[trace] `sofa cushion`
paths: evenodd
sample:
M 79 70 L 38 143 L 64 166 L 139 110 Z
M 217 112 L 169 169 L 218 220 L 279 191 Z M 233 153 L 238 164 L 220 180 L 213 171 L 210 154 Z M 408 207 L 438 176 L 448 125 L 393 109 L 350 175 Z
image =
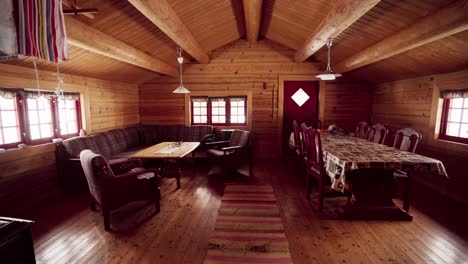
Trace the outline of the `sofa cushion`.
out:
M 107 140 L 110 145 L 111 153 L 112 155 L 117 154 L 126 150 L 127 148 L 127 144 L 126 137 L 123 130 L 121 129 L 115 129 L 107 132 L 103 133 Z
M 141 126 L 139 130 L 140 139 L 140 143 L 144 145 L 152 145 L 157 143 L 157 131 L 156 126 Z
M 127 148 L 128 149 L 134 148 L 139 146 L 139 145 L 143 144 L 143 142 L 140 138 L 139 127 L 130 127 L 128 128 L 122 129 L 123 133 L 125 137 Z
M 98 147 L 95 149 L 91 149 L 92 151 L 105 157 L 109 157 L 112 156 L 112 149 L 111 145 L 104 134 L 102 133 L 98 133 L 100 134 L 95 134 L 88 136 L 88 140 L 90 141 L 94 141 L 94 144 Z
M 189 127 L 187 126 L 183 126 L 178 132 L 178 137 L 179 141 L 192 142 L 200 142 L 205 135 L 208 134 L 213 134 L 213 127 L 211 126 L 206 126 L 200 125 L 202 126 L 193 126 Z
M 67 139 L 63 141 L 63 144 L 66 152 L 68 156 L 74 158 L 78 158 L 82 150 L 89 149 L 93 151 L 93 152 L 98 150 L 98 146 L 96 144 L 94 140 L 91 140 L 87 137 L 76 137 L 68 139 Z

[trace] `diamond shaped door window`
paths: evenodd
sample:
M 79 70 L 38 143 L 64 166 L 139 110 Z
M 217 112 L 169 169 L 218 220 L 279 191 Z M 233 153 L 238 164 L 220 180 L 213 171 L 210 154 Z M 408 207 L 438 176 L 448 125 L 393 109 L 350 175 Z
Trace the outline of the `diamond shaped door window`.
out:
M 308 100 L 309 100 L 310 96 L 301 88 L 299 88 L 291 97 L 294 102 L 300 107 Z

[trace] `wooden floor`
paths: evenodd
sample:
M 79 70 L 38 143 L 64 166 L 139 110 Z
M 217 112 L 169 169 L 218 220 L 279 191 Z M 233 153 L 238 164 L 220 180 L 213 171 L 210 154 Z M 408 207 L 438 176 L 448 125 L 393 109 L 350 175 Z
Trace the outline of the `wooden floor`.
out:
M 185 171 L 181 190 L 175 190 L 175 180 L 164 178 L 162 187 L 161 213 L 149 218 L 153 206 L 144 207 L 140 204 L 134 204 L 114 214 L 112 221 L 116 232 L 104 232 L 101 214 L 89 210 L 86 196 L 82 194 L 71 196 L 43 210 L 35 218 L 33 233 L 38 263 L 202 263 L 206 252 L 207 243 L 216 219 L 223 188 L 221 177 L 207 176 L 207 169 L 199 168 L 194 176 L 191 170 Z M 468 259 L 468 242 L 419 211 L 412 208 L 413 222 L 373 222 L 359 221 L 351 222 L 334 220 L 329 214 L 335 207 L 344 202 L 342 199 L 325 200 L 326 209 L 324 214 L 319 214 L 313 202 L 305 201 L 303 184 L 299 177 L 289 172 L 291 166 L 281 161 L 258 161 L 255 166 L 256 181 L 273 184 L 289 241 L 291 253 L 294 263 L 465 263 Z

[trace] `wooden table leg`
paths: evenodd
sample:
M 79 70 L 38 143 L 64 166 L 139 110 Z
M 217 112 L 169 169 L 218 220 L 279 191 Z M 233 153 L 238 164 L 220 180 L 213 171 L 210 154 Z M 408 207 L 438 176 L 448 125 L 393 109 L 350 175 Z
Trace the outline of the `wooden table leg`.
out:
M 403 196 L 403 210 L 409 213 L 410 205 L 410 195 L 411 183 L 411 179 L 412 177 L 411 172 L 408 172 L 407 179 L 405 187 L 405 190 Z
M 180 184 L 181 168 L 180 164 L 181 162 L 179 158 L 176 162 L 177 170 L 176 178 L 177 188 L 178 189 L 180 188 Z

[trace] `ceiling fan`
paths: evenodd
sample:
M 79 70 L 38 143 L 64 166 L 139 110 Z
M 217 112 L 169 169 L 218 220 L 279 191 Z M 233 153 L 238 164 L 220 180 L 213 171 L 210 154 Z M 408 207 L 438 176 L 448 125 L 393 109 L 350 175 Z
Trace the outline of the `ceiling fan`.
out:
M 72 9 L 64 9 L 63 13 L 65 14 L 63 15 L 83 15 L 87 16 L 91 18 L 95 18 L 93 14 L 95 14 L 99 12 L 98 9 L 94 8 L 80 8 L 77 4 L 77 0 L 63 0 L 63 4 Z

